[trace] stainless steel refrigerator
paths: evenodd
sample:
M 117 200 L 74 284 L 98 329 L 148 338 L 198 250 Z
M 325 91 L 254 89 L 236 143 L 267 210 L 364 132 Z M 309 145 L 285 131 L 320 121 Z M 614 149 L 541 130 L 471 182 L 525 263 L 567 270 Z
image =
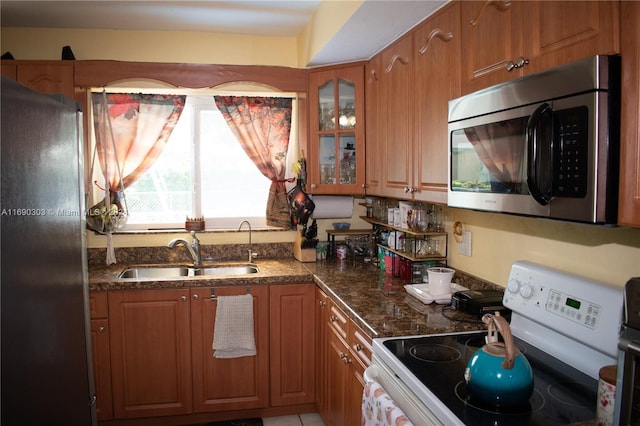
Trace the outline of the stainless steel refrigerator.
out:
M 25 425 L 96 425 L 88 311 L 88 285 L 84 204 L 82 147 L 79 129 L 81 115 L 75 102 L 67 98 L 39 94 L 2 76 L 1 89 L 1 164 L 0 285 L 1 313 L 0 323 L 1 343 L 1 422 L 2 426 Z

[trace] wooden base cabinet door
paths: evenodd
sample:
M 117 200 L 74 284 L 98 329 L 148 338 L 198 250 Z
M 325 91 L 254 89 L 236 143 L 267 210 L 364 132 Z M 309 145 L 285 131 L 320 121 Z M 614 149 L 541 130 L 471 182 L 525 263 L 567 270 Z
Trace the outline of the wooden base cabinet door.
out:
M 315 286 L 312 282 L 307 284 L 270 285 L 270 339 L 271 406 L 280 406 L 314 403 L 315 389 L 314 369 L 315 363 L 315 341 L 314 312 Z
M 268 324 L 269 318 L 268 285 L 250 287 L 254 303 L 254 331 L 257 352 L 256 356 L 223 359 L 213 357 L 212 347 L 218 299 L 211 299 L 211 288 L 191 289 L 191 321 L 193 362 L 193 396 L 194 412 L 209 412 L 250 409 L 267 407 L 269 403 L 269 345 Z M 215 287 L 215 297 L 246 294 L 247 289 L 243 285 L 234 287 Z
M 355 359 L 349 359 L 350 371 L 348 387 L 348 393 L 347 397 L 348 401 L 348 407 L 347 411 L 348 415 L 346 424 L 351 425 L 360 425 L 362 421 L 362 398 L 365 384 L 364 375 L 364 371 L 366 368 L 362 363 Z
M 89 305 L 91 333 L 93 370 L 95 386 L 96 400 L 96 409 L 97 419 L 101 421 L 113 419 L 112 398 L 111 373 L 111 363 L 108 316 L 108 299 L 107 292 L 99 291 L 91 291 L 89 297 Z
M 190 413 L 192 409 L 191 355 L 189 290 L 138 290 L 109 292 L 109 315 L 114 418 L 129 418 L 155 416 L 165 416 Z
M 326 371 L 327 375 L 327 388 L 328 392 L 326 417 L 323 419 L 328 426 L 343 426 L 348 425 L 348 398 L 349 394 L 348 385 L 350 377 L 349 358 L 349 352 L 348 347 L 344 341 L 337 335 L 335 330 L 329 327 L 328 334 L 327 357 Z
M 316 344 L 318 356 L 316 364 L 316 404 L 319 413 L 323 419 L 327 418 L 327 399 L 328 395 L 327 374 L 327 362 L 328 328 L 327 324 L 329 316 L 329 300 L 326 294 L 318 288 L 316 288 L 315 313 Z
M 113 419 L 112 400 L 111 377 L 109 334 L 108 319 L 91 319 L 91 326 L 92 350 L 94 376 L 96 395 L 96 411 L 97 419 L 101 421 L 105 420 L 109 420 Z

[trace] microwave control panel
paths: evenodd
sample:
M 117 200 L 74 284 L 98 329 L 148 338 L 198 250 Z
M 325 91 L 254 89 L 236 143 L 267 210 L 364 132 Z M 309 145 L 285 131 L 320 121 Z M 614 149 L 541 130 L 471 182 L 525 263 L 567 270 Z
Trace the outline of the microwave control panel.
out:
M 554 194 L 561 197 L 582 198 L 587 195 L 589 146 L 588 139 L 588 110 L 586 106 L 578 107 L 554 112 L 554 117 L 558 122 L 556 129 L 557 151 L 554 157 L 555 169 Z

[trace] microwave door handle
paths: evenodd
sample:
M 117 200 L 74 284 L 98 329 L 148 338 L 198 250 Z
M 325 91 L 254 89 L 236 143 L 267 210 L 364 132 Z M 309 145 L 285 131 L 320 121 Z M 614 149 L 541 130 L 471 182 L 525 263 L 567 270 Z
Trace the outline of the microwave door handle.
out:
M 552 198 L 551 194 L 543 194 L 539 187 L 538 166 L 538 155 L 540 151 L 538 133 L 538 127 L 545 114 L 553 114 L 552 106 L 547 103 L 543 103 L 533 112 L 528 121 L 526 129 L 526 144 L 528 152 L 527 177 L 527 184 L 531 195 L 540 205 L 546 205 L 550 202 Z

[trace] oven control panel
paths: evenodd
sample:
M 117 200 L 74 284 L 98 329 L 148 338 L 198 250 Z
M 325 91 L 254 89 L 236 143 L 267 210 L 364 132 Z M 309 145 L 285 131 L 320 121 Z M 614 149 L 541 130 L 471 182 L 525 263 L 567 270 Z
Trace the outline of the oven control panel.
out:
M 597 281 L 525 261 L 517 261 L 512 266 L 503 299 L 503 305 L 512 310 L 512 316 L 524 317 L 533 323 L 556 331 L 585 344 L 596 346 L 605 353 L 617 354 L 617 338 L 622 315 L 622 289 Z
M 564 293 L 556 290 L 550 290 L 546 304 L 546 309 L 551 312 L 555 313 L 577 323 L 594 329 L 600 317 L 601 306 L 596 304 Z
M 594 329 L 600 316 L 602 309 L 600 305 L 591 302 L 549 287 L 549 286 L 532 281 L 530 277 L 522 276 L 517 277 L 513 277 L 508 281 L 503 303 L 510 306 L 512 310 L 514 305 L 523 307 L 527 305 L 534 308 L 543 308 L 550 312 L 574 322 Z

